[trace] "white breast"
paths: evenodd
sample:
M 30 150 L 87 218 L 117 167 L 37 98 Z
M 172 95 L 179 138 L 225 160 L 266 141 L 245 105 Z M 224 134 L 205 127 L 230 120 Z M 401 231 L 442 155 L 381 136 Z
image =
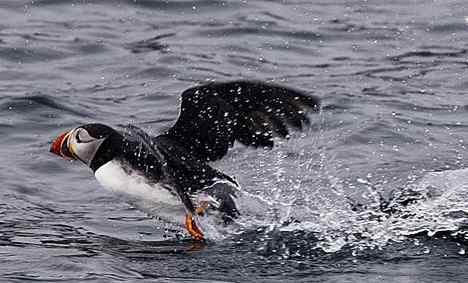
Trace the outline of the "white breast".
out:
M 128 172 L 128 170 L 124 170 L 121 162 L 113 160 L 98 168 L 95 172 L 95 177 L 102 186 L 125 198 L 127 202 L 152 215 L 174 223 L 182 223 L 184 219 L 185 209 L 179 197 L 173 194 L 166 189 L 156 184 L 150 184 L 145 177 L 135 172 Z

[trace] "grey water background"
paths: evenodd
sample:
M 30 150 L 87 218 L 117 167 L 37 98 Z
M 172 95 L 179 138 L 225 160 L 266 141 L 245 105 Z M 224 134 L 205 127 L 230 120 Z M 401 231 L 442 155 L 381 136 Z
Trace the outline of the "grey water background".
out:
M 43 281 L 88 282 L 289 282 L 466 282 L 468 278 L 466 248 L 468 181 L 467 161 L 468 119 L 468 3 L 462 0 L 432 1 L 259 1 L 178 1 L 132 0 L 111 1 L 1 0 L 0 5 L 0 273 L 0 282 Z M 199 82 L 230 80 L 240 78 L 265 80 L 298 88 L 323 98 L 323 113 L 312 116 L 312 127 L 306 135 L 299 135 L 270 152 L 235 147 L 227 158 L 215 165 L 237 178 L 244 190 L 271 200 L 306 204 L 317 218 L 307 226 L 278 227 L 273 208 L 264 212 L 272 215 L 268 225 L 201 246 L 186 239 L 175 239 L 166 233 L 164 224 L 128 205 L 100 188 L 89 170 L 80 164 L 63 161 L 48 153 L 50 142 L 58 133 L 84 123 L 97 121 L 115 126 L 133 123 L 155 133 L 169 127 L 178 115 L 179 92 Z M 394 216 L 381 212 L 379 193 L 385 198 L 409 188 L 420 190 L 425 196 Z M 348 206 L 351 199 L 365 206 L 357 212 Z

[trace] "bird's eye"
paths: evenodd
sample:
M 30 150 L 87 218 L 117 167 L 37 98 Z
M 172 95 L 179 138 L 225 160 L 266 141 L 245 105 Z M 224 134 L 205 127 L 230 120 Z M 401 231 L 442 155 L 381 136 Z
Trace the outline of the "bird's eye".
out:
M 80 131 L 78 131 L 76 135 L 76 139 L 75 137 L 77 143 L 81 143 L 82 142 L 80 136 Z

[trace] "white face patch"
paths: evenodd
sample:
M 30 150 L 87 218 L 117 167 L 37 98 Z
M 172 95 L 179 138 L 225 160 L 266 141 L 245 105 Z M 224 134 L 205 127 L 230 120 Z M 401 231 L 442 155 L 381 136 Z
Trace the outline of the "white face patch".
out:
M 91 163 L 96 153 L 103 142 L 104 142 L 105 138 L 98 139 L 91 137 L 85 129 L 81 128 L 75 128 L 70 134 L 68 141 L 68 145 L 69 149 L 73 154 L 75 156 L 80 160 L 89 166 Z
M 128 170 L 124 170 L 121 161 L 112 160 L 100 167 L 95 172 L 95 177 L 102 186 L 123 197 L 128 202 L 136 206 L 143 211 L 172 223 L 182 224 L 185 218 L 185 207 L 178 196 L 173 194 L 168 190 L 157 184 L 148 183 L 145 177 L 134 172 L 129 172 Z

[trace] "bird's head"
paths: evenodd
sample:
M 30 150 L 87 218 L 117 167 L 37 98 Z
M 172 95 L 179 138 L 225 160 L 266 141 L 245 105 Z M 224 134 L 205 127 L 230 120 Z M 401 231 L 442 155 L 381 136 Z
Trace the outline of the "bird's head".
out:
M 59 135 L 52 143 L 49 151 L 63 158 L 73 160 L 80 160 L 94 170 L 97 165 L 103 165 L 95 162 L 109 161 L 112 157 L 113 151 L 111 142 L 112 138 L 119 134 L 115 130 L 108 126 L 101 124 L 87 124 L 75 128 Z M 103 159 L 110 159 L 108 160 L 101 160 Z

